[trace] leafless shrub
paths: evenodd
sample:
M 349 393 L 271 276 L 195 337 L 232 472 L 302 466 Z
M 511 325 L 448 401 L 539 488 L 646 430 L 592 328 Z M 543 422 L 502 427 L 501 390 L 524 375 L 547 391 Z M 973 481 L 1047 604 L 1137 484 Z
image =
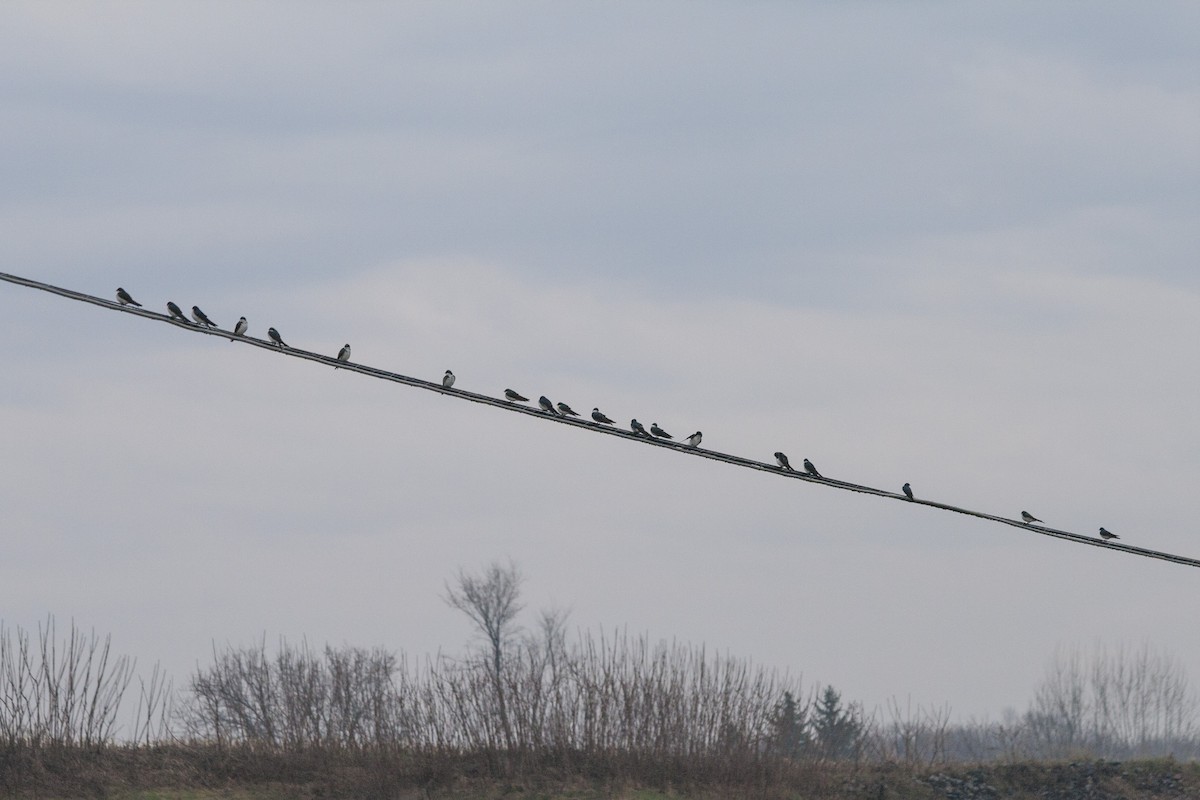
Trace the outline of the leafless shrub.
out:
M 386 652 L 326 648 L 322 657 L 282 641 L 278 653 L 268 654 L 263 646 L 214 653 L 213 665 L 194 674 L 183 715 L 184 729 L 193 737 L 219 743 L 289 748 L 308 747 L 399 749 L 420 756 L 479 754 L 489 771 L 511 772 L 544 767 L 616 774 L 667 767 L 667 773 L 732 775 L 758 768 L 770 758 L 779 700 L 785 693 L 800 694 L 792 682 L 738 659 L 680 643 L 652 642 L 645 636 L 582 634 L 569 646 L 551 618 L 539 638 L 529 638 L 508 648 L 501 664 L 502 689 L 498 695 L 492 653 L 457 660 L 439 654 L 414 671 Z M 505 697 L 504 716 L 497 697 Z
M 1064 757 L 1081 753 L 1113 758 L 1159 756 L 1194 757 L 1199 756 L 1196 696 L 1189 690 L 1186 672 L 1176 660 L 1145 645 L 1135 650 L 1120 646 L 1113 650 L 1098 644 L 1086 653 L 1077 648 L 1056 654 L 1025 718 L 1035 754 L 1045 757 Z
M 945 763 L 949 760 L 950 729 L 950 708 L 946 706 L 925 707 L 918 705 L 914 708 L 910 697 L 902 708 L 896 698 L 891 698 L 885 706 L 889 719 L 885 724 L 873 725 L 868 737 L 868 749 L 873 759 L 901 762 L 911 767 L 925 767 Z
M 393 677 L 398 665 L 394 656 L 386 651 L 349 648 L 338 650 L 327 646 L 322 654 L 314 653 L 306 643 L 293 647 L 283 640 L 273 657 L 266 652 L 265 639 L 257 647 L 214 651 L 213 665 L 192 675 L 188 695 L 180 710 L 181 724 L 188 737 L 222 744 L 243 744 L 294 749 L 327 746 L 353 749 L 396 741 L 395 705 L 399 699 Z
M 55 620 L 51 616 L 43 626 L 39 624 L 36 640 L 24 629 L 10 630 L 0 623 L 0 737 L 9 745 L 93 747 L 111 741 L 116 731 L 121 700 L 133 676 L 133 662 L 126 656 L 112 657 L 110 638 L 100 639 L 94 632 L 86 635 L 72 623 L 63 640 L 58 638 Z
M 149 682 L 139 677 L 139 697 L 130 739 L 133 743 L 149 745 L 170 740 L 172 733 L 170 725 L 174 695 L 173 683 L 157 662 L 153 668 Z

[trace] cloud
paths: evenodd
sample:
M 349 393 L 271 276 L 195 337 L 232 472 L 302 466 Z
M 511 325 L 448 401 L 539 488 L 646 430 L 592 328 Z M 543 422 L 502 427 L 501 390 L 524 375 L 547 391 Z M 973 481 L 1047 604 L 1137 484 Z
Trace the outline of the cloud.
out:
M 767 461 L 780 448 L 829 474 L 1011 515 L 1026 507 L 1055 524 L 1087 533 L 1102 524 L 1137 544 L 1192 553 L 1190 491 L 1196 482 L 1196 318 L 1194 203 L 1194 55 L 1179 39 L 1181 12 L 1044 12 L 1034 32 L 1024 12 L 771 7 L 749 16 L 713 6 L 613 14 L 611 10 L 418 6 L 372 13 L 261 5 L 215 13 L 205 5 L 64 15 L 45 5 L 3 10 L 0 95 L 12 112 L 0 132 L 8 158 L 0 188 L 1 255 L 14 271 L 106 296 L 120 283 L 149 307 L 197 303 L 224 325 L 245 314 L 256 336 L 275 325 L 293 345 L 330 354 L 349 341 L 358 361 L 432 380 L 453 367 L 461 387 L 497 395 L 506 387 L 664 426 L 680 436 L 702 428 L 707 446 Z M 11 620 L 72 615 L 182 676 L 217 642 L 281 635 L 432 651 L 466 642 L 469 630 L 437 597 L 453 569 L 510 555 L 527 570 L 530 608 L 552 600 L 574 607 L 580 625 L 623 625 L 701 642 L 805 673 L 873 703 L 902 692 L 974 714 L 1022 703 L 1053 646 L 1066 637 L 1179 639 L 1161 610 L 1188 602 L 1190 572 L 915 507 L 803 485 L 531 420 L 0 285 L 11 355 L 0 390 L 0 469 L 11 552 L 0 573 Z

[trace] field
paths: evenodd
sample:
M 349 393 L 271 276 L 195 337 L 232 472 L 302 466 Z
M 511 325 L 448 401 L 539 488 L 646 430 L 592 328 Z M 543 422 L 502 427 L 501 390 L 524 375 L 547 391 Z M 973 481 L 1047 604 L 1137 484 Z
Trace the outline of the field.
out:
M 173 746 L 36 749 L 10 748 L 0 754 L 0 791 L 5 797 L 46 799 L 92 797 L 143 800 L 170 798 L 180 800 L 274 800 L 278 798 L 477 798 L 481 800 L 567 800 L 693 798 L 700 800 L 741 797 L 844 800 L 881 798 L 969 800 L 996 798 L 1063 800 L 1106 798 L 1200 798 L 1200 764 L 1163 759 L 1124 762 L 1092 761 L 998 764 L 921 769 L 897 764 L 793 763 L 766 762 L 741 782 L 678 780 L 673 765 L 611 759 L 606 770 L 571 770 L 552 763 L 533 764 L 516 757 L 502 758 L 507 776 L 497 777 L 476 758 L 418 757 L 400 752 L 352 752 L 320 750 L 298 753 L 177 744 Z

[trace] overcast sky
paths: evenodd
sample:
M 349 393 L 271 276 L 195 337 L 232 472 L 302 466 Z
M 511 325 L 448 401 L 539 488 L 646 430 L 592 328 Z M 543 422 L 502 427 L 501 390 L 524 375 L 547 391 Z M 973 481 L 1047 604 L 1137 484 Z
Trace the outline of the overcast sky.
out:
M 452 367 L 462 388 L 497 395 L 506 387 L 688 434 L 700 428 L 711 448 L 769 461 L 774 450 L 813 460 L 826 474 L 1014 517 L 1026 508 L 1056 527 L 1093 535 L 1101 524 L 1137 546 L 1200 557 L 1200 54 L 1196 3 L 549 3 L 307 4 L 4 4 L 0 23 L 0 270 L 111 298 L 118 284 L 151 309 L 196 303 L 225 328 L 246 314 L 257 337 L 273 324 L 293 346 L 333 354 L 348 341 L 358 362 L 433 380 Z M 984 521 L 774 477 L 528 419 L 0 283 L 5 375 L 0 380 L 0 620 L 29 628 L 50 614 L 113 637 L 114 650 L 167 666 L 178 684 L 218 646 L 290 639 L 403 649 L 412 656 L 466 647 L 470 625 L 439 598 L 453 572 L 510 557 L 526 572 L 527 625 L 540 607 L 569 607 L 575 628 L 615 627 L 700 644 L 835 687 L 871 708 L 895 697 L 979 718 L 1025 707 L 1057 646 L 1146 643 L 1175 655 L 1199 683 L 1198 570 L 1036 536 Z

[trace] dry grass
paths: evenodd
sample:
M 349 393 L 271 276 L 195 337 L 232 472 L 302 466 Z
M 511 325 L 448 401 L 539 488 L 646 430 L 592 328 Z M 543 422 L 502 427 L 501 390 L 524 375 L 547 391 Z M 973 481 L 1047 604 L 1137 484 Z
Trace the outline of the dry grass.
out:
M 92 748 L 7 748 L 0 756 L 0 796 L 18 798 L 64 798 L 97 797 L 138 800 L 155 798 L 253 800 L 284 798 L 431 800 L 470 798 L 477 800 L 597 800 L 611 797 L 632 800 L 755 798 L 763 800 L 860 800 L 879 798 L 918 800 L 953 797 L 1056 798 L 1062 799 L 1105 797 L 1135 799 L 1200 797 L 1200 765 L 1166 759 L 1120 763 L 1103 761 L 962 766 L 932 770 L 897 764 L 852 765 L 841 763 L 780 764 L 747 782 L 672 780 L 681 774 L 669 764 L 645 762 L 591 775 L 529 765 L 530 769 L 504 777 L 487 776 L 487 765 L 469 756 L 435 762 L 403 752 L 286 751 L 243 746 L 224 748 L 207 745 Z

